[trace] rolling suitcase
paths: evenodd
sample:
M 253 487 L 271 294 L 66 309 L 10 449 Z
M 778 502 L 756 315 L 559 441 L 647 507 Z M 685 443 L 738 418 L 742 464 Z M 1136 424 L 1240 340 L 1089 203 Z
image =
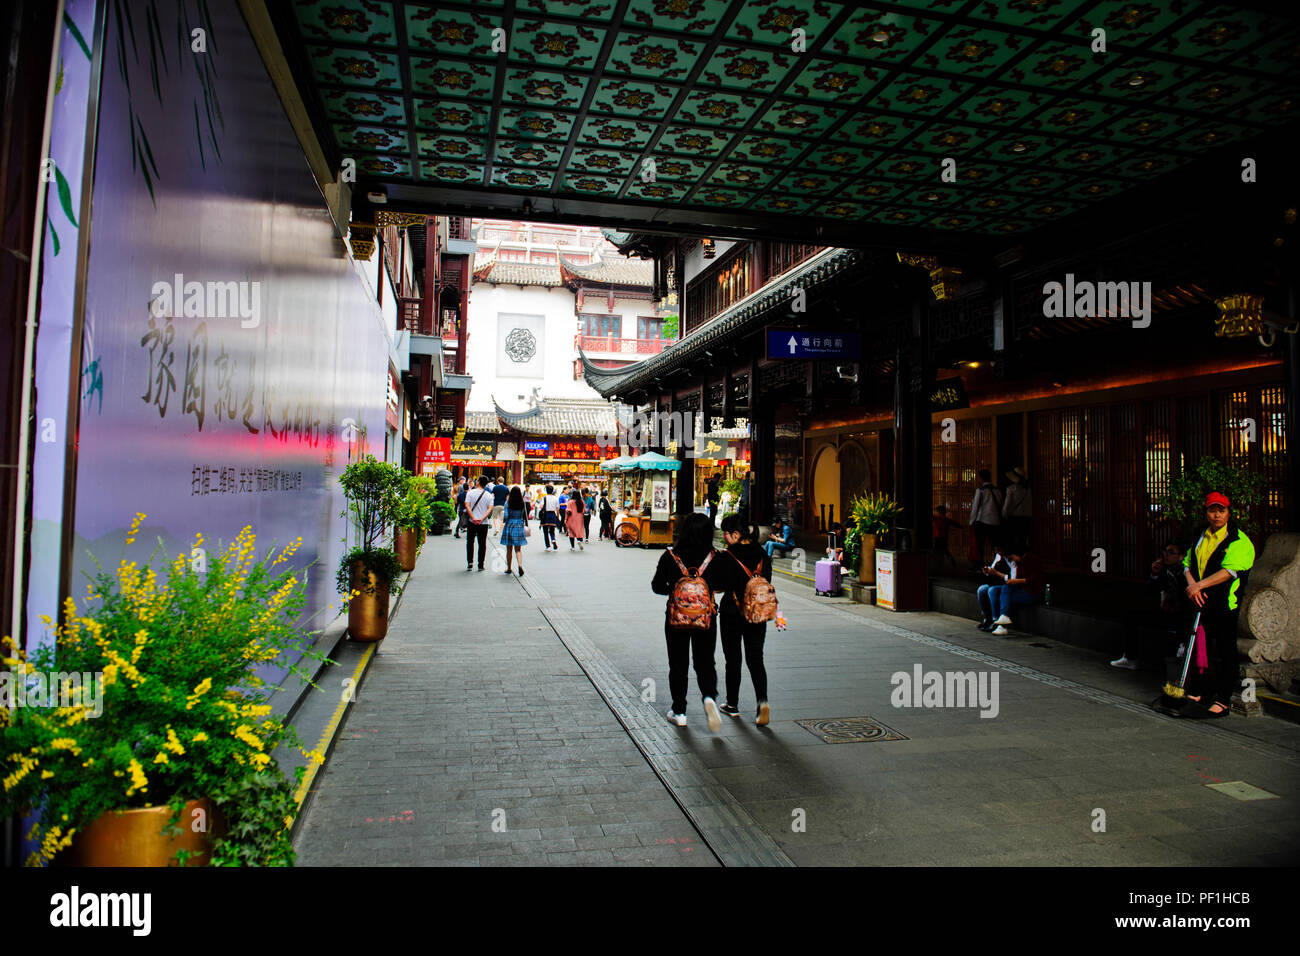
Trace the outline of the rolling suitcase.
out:
M 815 569 L 815 590 L 818 595 L 831 596 L 838 596 L 842 593 L 841 580 L 841 564 L 832 558 L 825 558 L 816 562 Z M 830 548 L 834 553 L 835 545 L 834 535 L 829 535 Z

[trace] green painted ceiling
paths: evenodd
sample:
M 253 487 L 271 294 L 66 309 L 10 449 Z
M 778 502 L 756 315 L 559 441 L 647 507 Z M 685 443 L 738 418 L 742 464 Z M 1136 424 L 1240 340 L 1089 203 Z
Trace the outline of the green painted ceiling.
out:
M 1209 151 L 1248 139 L 1300 116 L 1300 31 L 1294 22 L 1216 2 L 1095 0 L 927 0 L 859 5 L 803 0 L 478 0 L 470 4 L 388 0 L 296 0 L 281 32 L 307 72 L 321 131 L 340 157 L 354 157 L 365 181 L 519 196 L 537 205 L 581 198 L 621 211 L 668 209 L 805 222 L 850 223 L 1007 236 L 1025 233 L 1185 166 Z M 956 159 L 956 182 L 941 181 L 944 159 Z M 1091 51 L 1095 28 L 1105 29 L 1106 53 Z M 806 51 L 794 51 L 796 27 L 806 36 Z

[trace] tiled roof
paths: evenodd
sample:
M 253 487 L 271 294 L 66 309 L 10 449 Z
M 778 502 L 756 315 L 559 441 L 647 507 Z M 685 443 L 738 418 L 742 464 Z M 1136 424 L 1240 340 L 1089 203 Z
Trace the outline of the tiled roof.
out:
M 604 396 L 617 395 L 621 398 L 674 370 L 689 364 L 707 350 L 732 337 L 747 334 L 761 327 L 768 314 L 789 302 L 791 288 L 798 286 L 805 289 L 811 297 L 820 286 L 866 264 L 869 260 L 867 254 L 857 249 L 828 248 L 766 284 L 708 322 L 669 349 L 624 369 L 603 369 L 593 364 L 583 351 L 579 350 L 585 381 Z
M 555 265 L 533 264 L 504 261 L 494 258 L 476 264 L 473 275 L 475 280 L 501 285 L 505 284 L 530 285 L 549 287 L 557 287 L 564 284 L 559 267 Z
M 465 411 L 465 428 L 467 433 L 487 433 L 496 434 L 501 432 L 500 423 L 495 411 L 490 412 L 484 411 Z
M 574 264 L 560 254 L 559 259 L 561 274 L 569 285 L 576 286 L 578 282 L 641 287 L 649 290 L 653 282 L 653 264 L 649 261 L 637 259 L 620 259 L 602 260 L 589 264 Z
M 612 404 L 603 400 L 569 399 L 543 399 L 539 404 L 522 412 L 509 412 L 496 403 L 496 413 L 503 423 L 525 434 L 540 435 L 565 435 L 593 437 L 599 434 L 612 435 L 616 432 L 615 412 Z

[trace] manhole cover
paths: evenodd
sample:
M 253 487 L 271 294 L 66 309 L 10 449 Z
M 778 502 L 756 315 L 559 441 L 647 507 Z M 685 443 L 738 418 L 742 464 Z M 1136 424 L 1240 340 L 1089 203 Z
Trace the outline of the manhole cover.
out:
M 871 742 L 910 739 L 904 735 L 874 719 L 866 716 L 857 717 L 806 719 L 794 722 L 827 743 Z
M 1241 801 L 1248 801 L 1272 799 L 1277 799 L 1279 796 L 1243 781 L 1231 781 L 1210 784 L 1206 785 L 1209 789 L 1213 789 Z

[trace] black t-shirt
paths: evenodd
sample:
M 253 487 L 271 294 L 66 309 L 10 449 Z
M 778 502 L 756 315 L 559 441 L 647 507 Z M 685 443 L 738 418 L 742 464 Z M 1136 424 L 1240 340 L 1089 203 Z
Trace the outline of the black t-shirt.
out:
M 685 552 L 677 552 L 682 563 L 689 569 L 697 569 L 710 553 L 714 555 L 704 570 L 703 575 L 711 590 L 716 592 L 722 590 L 725 585 L 725 573 L 722 569 L 725 556 L 708 548 L 707 551 L 695 553 Z M 654 593 L 664 595 L 670 595 L 675 584 L 683 575 L 671 553 L 666 548 L 658 562 L 651 586 Z
M 772 581 L 771 559 L 762 547 L 755 543 L 746 544 L 738 543 L 719 553 L 715 561 L 719 566 L 719 579 L 724 585 L 724 594 L 719 600 L 720 613 L 729 618 L 742 616 L 741 604 L 749 576 L 739 563 L 743 563 L 748 571 Z

